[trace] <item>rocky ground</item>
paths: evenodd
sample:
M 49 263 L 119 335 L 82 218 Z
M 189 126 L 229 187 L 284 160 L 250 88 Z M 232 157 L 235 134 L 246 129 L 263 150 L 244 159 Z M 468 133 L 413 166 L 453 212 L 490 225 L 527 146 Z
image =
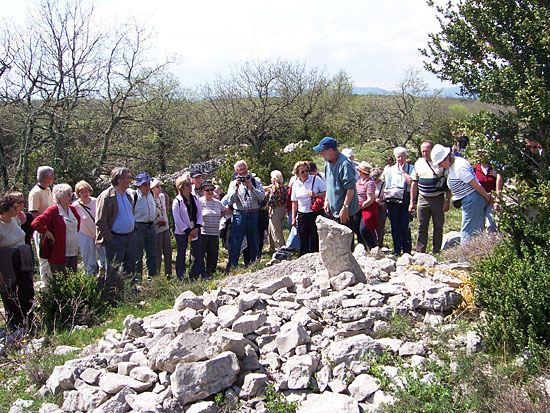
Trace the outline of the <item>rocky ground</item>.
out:
M 296 402 L 298 413 L 377 411 L 383 403 L 392 404 L 394 390 L 404 382 L 398 371 L 407 366 L 418 367 L 418 372 L 430 361 L 443 364 L 433 348 L 441 343 L 428 332 L 441 331 L 449 332 L 448 348 L 465 347 L 470 351 L 477 351 L 480 338 L 473 332 L 452 333 L 458 326 L 444 323 L 444 316 L 461 304 L 462 296 L 458 289 L 463 282 L 452 275 L 467 268 L 460 264 L 438 263 L 434 257 L 426 254 L 404 255 L 398 258 L 383 255 L 377 249 L 367 253 L 359 246 L 352 255 L 349 249 L 351 234 L 348 229 L 324 218 L 318 218 L 318 225 L 321 242 L 321 252 L 278 264 L 253 274 L 245 274 L 224 280 L 224 285 L 199 297 L 188 291 L 177 298 L 172 308 L 142 319 L 127 316 L 122 333 L 110 329 L 97 343 L 82 350 L 78 358 L 57 367 L 39 393 L 63 393 L 63 405 L 45 404 L 40 412 L 174 412 L 201 413 L 225 411 L 265 412 L 270 401 L 264 396 L 266 385 L 285 397 L 285 402 Z M 400 314 L 418 322 L 404 338 L 391 337 L 391 322 Z M 399 367 L 383 363 L 388 359 L 399 360 Z M 430 380 L 432 376 L 427 371 L 422 380 Z

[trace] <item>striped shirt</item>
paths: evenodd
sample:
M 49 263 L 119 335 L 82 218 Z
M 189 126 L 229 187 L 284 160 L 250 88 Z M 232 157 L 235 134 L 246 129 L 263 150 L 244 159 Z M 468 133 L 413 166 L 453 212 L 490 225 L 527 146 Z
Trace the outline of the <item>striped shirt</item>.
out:
M 448 170 L 439 168 L 438 166 L 433 166 L 432 161 L 427 161 L 423 158 L 419 158 L 416 162 L 411 177 L 412 181 L 418 182 L 419 193 L 424 196 L 431 197 L 441 195 L 445 191 L 437 190 L 436 187 L 440 177 L 444 176 L 448 176 Z
M 204 235 L 219 236 L 219 225 L 222 214 L 225 210 L 225 206 L 217 199 L 213 199 L 208 202 L 204 196 L 199 199 L 202 208 L 203 220 L 203 225 L 200 232 Z
M 475 189 L 471 186 L 468 183 L 476 179 L 474 171 L 471 165 L 465 158 L 455 157 L 455 162 L 449 167 L 448 185 L 453 195 L 453 199 L 459 200 L 471 194 Z

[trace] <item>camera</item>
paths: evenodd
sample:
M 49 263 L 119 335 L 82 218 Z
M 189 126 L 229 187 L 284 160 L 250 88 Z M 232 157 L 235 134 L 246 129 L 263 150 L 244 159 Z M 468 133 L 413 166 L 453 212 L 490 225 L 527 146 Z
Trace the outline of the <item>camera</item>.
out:
M 250 179 L 250 175 L 243 176 L 239 175 L 235 178 L 242 183 L 245 182 L 246 179 Z

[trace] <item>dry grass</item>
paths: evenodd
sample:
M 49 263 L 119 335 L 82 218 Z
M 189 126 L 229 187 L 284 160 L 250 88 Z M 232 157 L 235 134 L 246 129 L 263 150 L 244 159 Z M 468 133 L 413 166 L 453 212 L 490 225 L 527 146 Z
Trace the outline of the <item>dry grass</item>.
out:
M 457 246 L 442 252 L 442 256 L 446 259 L 452 260 L 465 261 L 471 263 L 486 256 L 493 254 L 494 247 L 500 243 L 504 235 L 497 233 L 483 233 L 471 239 L 464 245 Z

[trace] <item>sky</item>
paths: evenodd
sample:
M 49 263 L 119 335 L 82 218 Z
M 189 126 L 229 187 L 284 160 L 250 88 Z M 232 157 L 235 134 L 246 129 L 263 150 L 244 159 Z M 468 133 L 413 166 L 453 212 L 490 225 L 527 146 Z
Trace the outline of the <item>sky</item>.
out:
M 322 68 L 332 75 L 341 70 L 345 71 L 357 87 L 380 87 L 391 91 L 404 76 L 407 69 L 422 69 L 423 58 L 418 49 L 426 47 L 429 33 L 438 31 L 439 27 L 434 9 L 428 6 L 425 0 L 345 0 L 335 1 L 315 0 L 280 0 L 276 2 L 260 0 L 236 0 L 232 1 L 212 0 L 94 0 L 96 15 L 102 27 L 108 27 L 116 22 L 122 22 L 132 16 L 145 23 L 152 34 L 151 58 L 160 61 L 167 56 L 177 56 L 177 61 L 169 68 L 178 78 L 182 86 L 192 88 L 215 80 L 216 76 L 224 76 L 244 61 L 280 60 L 305 62 L 308 68 Z M 4 19 L 12 24 L 23 24 L 28 9 L 36 6 L 36 0 L 0 0 L 0 7 Z M 423 71 L 421 77 L 433 88 L 452 86 L 447 83 L 443 84 L 433 75 Z

